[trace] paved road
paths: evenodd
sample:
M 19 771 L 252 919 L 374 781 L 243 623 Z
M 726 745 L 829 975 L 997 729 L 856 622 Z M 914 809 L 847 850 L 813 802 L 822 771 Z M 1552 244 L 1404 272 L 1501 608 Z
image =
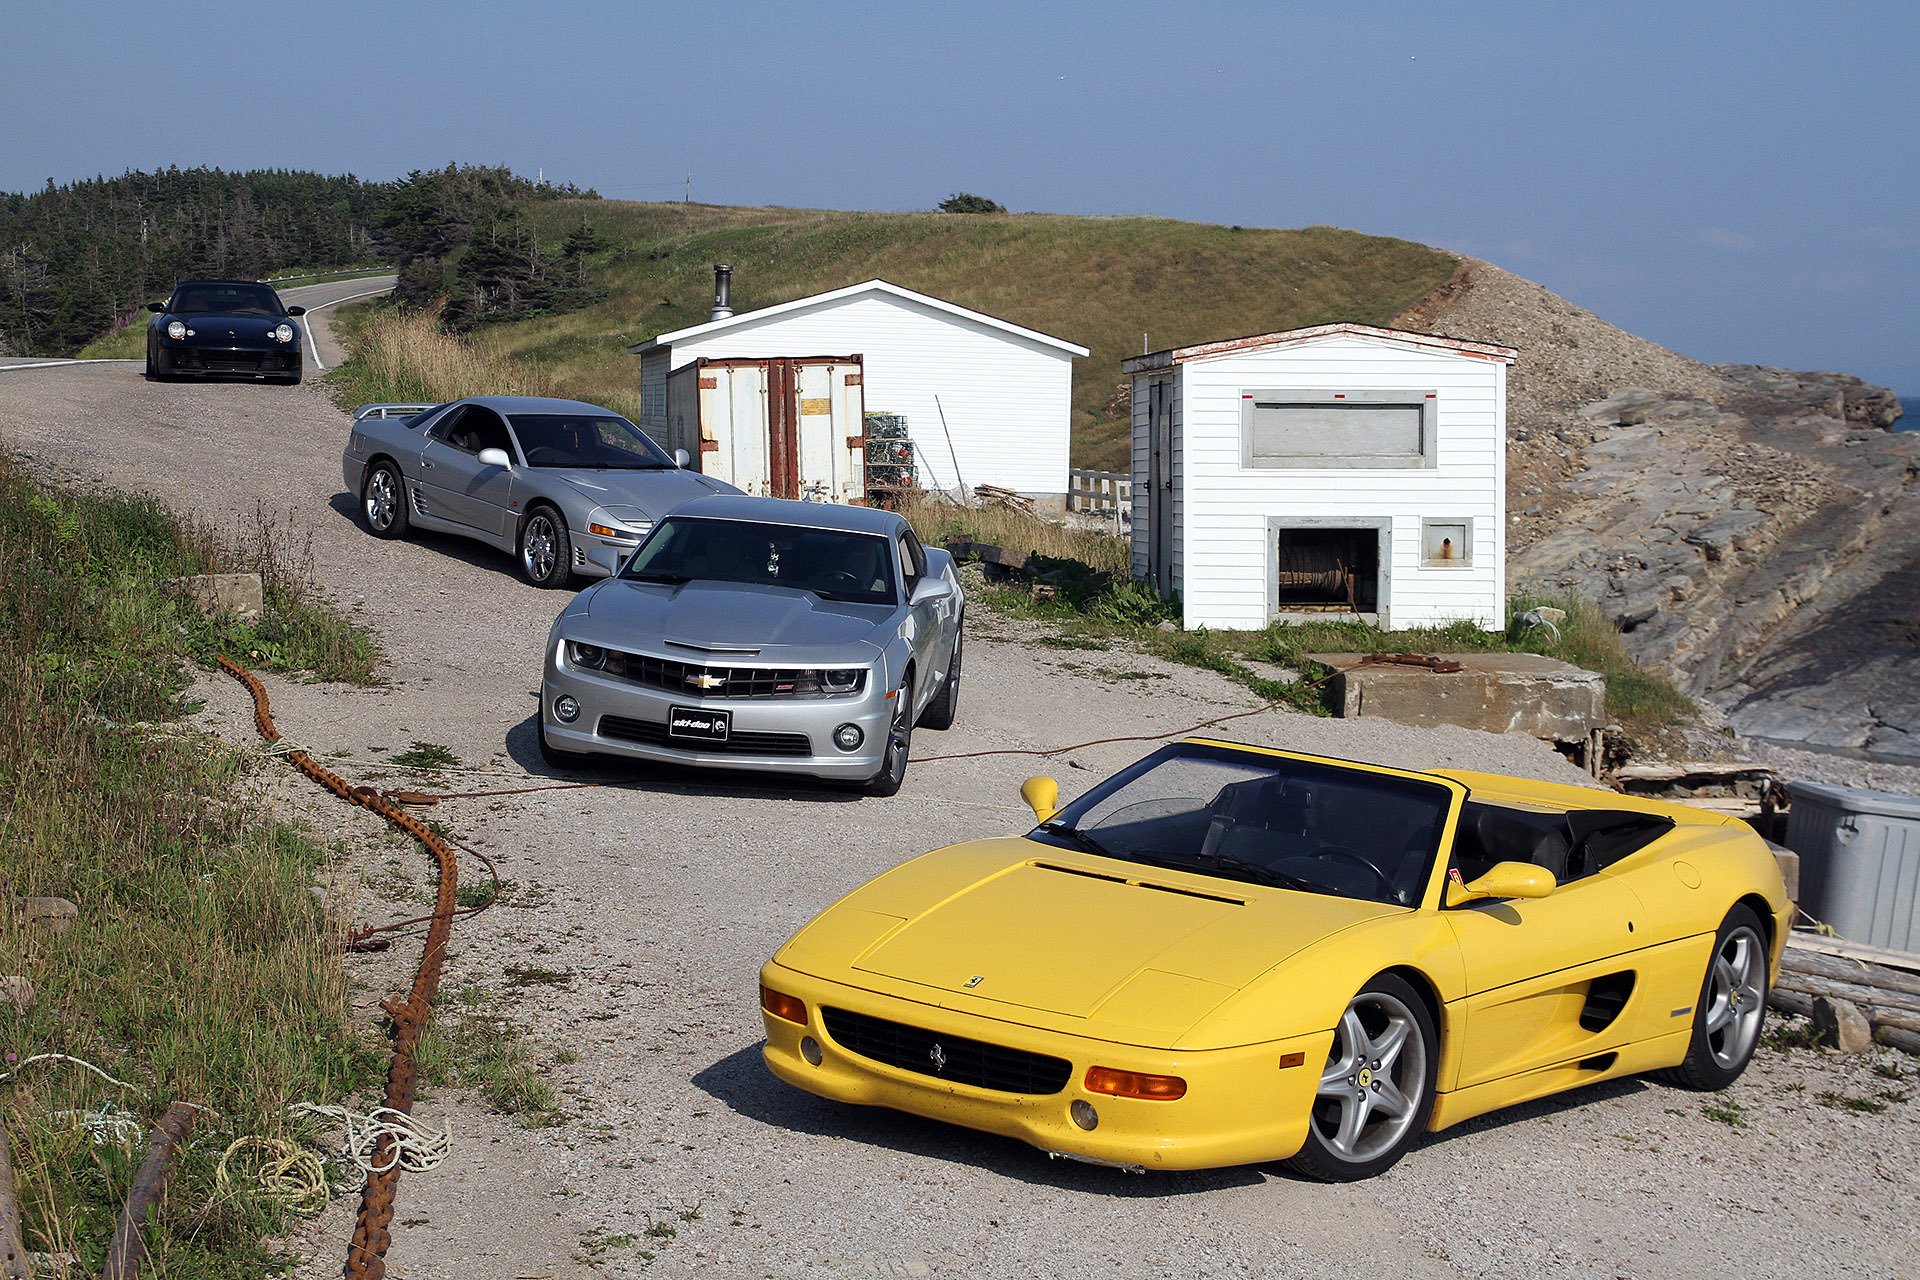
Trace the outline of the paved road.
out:
M 308 322 L 309 336 L 305 359 L 308 372 L 323 371 L 339 364 L 345 355 L 325 320 L 328 311 L 340 303 L 389 292 L 395 285 L 397 276 L 385 275 L 279 289 L 280 296 L 290 305 L 303 305 L 315 319 Z M 124 361 L 88 362 L 31 357 L 0 357 L 0 371 L 12 368 L 36 368 L 85 363 L 128 363 Z
M 896 1115 L 837 1107 L 778 1085 L 759 1063 L 755 968 L 798 924 L 842 892 L 897 861 L 950 840 L 1025 827 L 1017 786 L 1029 772 L 1055 772 L 1069 796 L 1146 748 L 1120 744 L 1054 757 L 916 763 L 899 798 L 880 802 L 817 789 L 623 769 L 602 775 L 607 787 L 446 801 L 432 815 L 496 858 L 510 883 L 506 904 L 458 924 L 440 1017 L 507 1015 L 522 1024 L 573 1119 L 531 1133 L 435 1090 L 422 1111 L 455 1121 L 454 1159 L 401 1185 L 393 1274 L 422 1277 L 584 1276 L 585 1241 L 606 1241 L 607 1276 L 809 1276 L 1631 1276 L 1909 1275 L 1920 1241 L 1911 1201 L 1920 1105 L 1861 1115 L 1818 1102 L 1821 1092 L 1869 1098 L 1894 1087 L 1861 1061 L 1768 1052 L 1711 1113 L 1699 1097 L 1650 1082 L 1624 1081 L 1473 1122 L 1427 1143 L 1382 1179 L 1328 1188 L 1264 1168 L 1145 1178 L 1049 1162 L 1025 1146 Z M 563 597 L 519 584 L 507 557 L 443 538 L 383 543 L 358 529 L 337 466 L 347 421 L 315 385 L 150 384 L 126 364 L 17 371 L 0 378 L 0 441 L 49 474 L 150 492 L 217 529 L 256 530 L 264 517 L 344 606 L 369 620 L 388 650 L 387 685 L 371 692 L 272 680 L 275 713 L 288 736 L 342 760 L 352 781 L 416 740 L 448 745 L 466 765 L 495 771 L 424 784 L 454 790 L 514 787 L 541 773 L 531 725 L 542 642 Z M 1019 625 L 976 615 L 958 725 L 915 737 L 921 757 L 1005 746 L 1052 747 L 1127 731 L 1168 732 L 1253 703 L 1220 677 L 1116 651 L 1040 649 Z M 1230 736 L 1406 765 L 1459 765 L 1574 780 L 1581 776 L 1532 740 L 1270 713 L 1233 722 Z M 421 872 L 418 856 L 294 779 L 283 801 L 349 847 L 358 872 L 335 889 L 354 918 L 395 918 L 414 909 L 384 900 Z M 204 678 L 205 724 L 241 744 L 253 740 L 247 702 L 231 681 Z M 370 994 L 399 986 L 414 954 L 401 946 L 388 956 L 350 957 L 371 1026 Z M 314 1224 L 312 1276 L 337 1275 L 351 1197 Z

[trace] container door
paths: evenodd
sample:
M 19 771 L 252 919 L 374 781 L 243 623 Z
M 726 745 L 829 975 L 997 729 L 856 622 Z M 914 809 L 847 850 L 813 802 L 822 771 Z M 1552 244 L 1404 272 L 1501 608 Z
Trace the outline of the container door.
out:
M 766 364 L 767 458 L 768 496 L 792 499 L 801 497 L 798 384 L 795 362 L 790 359 L 772 359 Z
M 797 409 L 798 496 L 812 501 L 835 502 L 857 495 L 849 493 L 850 449 L 846 437 L 859 434 L 857 423 L 851 426 L 845 415 L 845 390 L 841 368 L 833 362 L 809 362 L 796 364 Z
M 769 419 L 774 400 L 769 367 L 761 362 L 714 366 L 716 403 L 713 428 L 718 454 L 726 458 L 730 474 L 723 477 L 749 495 L 764 496 L 770 494 Z

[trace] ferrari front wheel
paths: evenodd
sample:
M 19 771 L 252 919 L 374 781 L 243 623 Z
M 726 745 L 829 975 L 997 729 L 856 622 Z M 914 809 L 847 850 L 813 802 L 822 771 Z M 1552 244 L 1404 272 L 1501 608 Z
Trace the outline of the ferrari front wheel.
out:
M 1680 1086 L 1702 1092 L 1726 1088 L 1744 1072 L 1758 1044 L 1767 998 L 1769 955 L 1760 918 L 1749 907 L 1734 906 L 1716 933 L 1713 951 L 1696 1005 L 1687 1055 L 1679 1065 L 1667 1072 L 1667 1078 Z
M 1288 1163 L 1295 1171 L 1328 1181 L 1352 1181 L 1380 1174 L 1399 1160 L 1425 1130 L 1433 1103 L 1438 1060 L 1437 1035 L 1432 1014 L 1418 992 L 1401 977 L 1384 973 L 1367 984 L 1352 1000 L 1338 1024 L 1312 1107 L 1306 1143 Z

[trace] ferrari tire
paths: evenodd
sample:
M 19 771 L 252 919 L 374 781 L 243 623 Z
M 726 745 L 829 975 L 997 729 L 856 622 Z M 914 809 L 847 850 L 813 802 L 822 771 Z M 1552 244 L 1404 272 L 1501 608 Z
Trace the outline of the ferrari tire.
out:
M 1434 1101 L 1438 1059 L 1438 1038 L 1432 1013 L 1418 992 L 1404 978 L 1383 973 L 1360 990 L 1340 1019 L 1311 1111 L 1305 1145 L 1288 1163 L 1297 1172 L 1330 1182 L 1354 1181 L 1379 1174 L 1396 1163 L 1426 1130 Z
M 1672 1083 L 1698 1092 L 1725 1089 L 1743 1073 L 1758 1046 L 1768 994 L 1769 954 L 1762 921 L 1751 908 L 1737 904 L 1719 927 L 1695 1009 L 1687 1054 L 1681 1063 L 1663 1074 Z
M 879 769 L 862 787 L 866 794 L 878 797 L 889 797 L 897 794 L 903 784 L 910 757 L 913 717 L 911 712 L 912 684 L 910 679 L 903 681 L 896 695 L 896 708 L 889 727 L 886 746 Z
M 368 469 L 364 476 L 360 498 L 360 512 L 370 533 L 384 539 L 404 538 L 410 529 L 409 500 L 404 480 L 396 464 L 388 460 L 381 460 Z
M 161 347 L 156 354 L 153 367 L 153 378 L 158 381 L 172 381 L 175 375 L 174 363 L 166 348 Z
M 920 727 L 938 731 L 950 728 L 956 719 L 962 668 L 963 628 L 956 631 L 953 653 L 941 689 L 920 717 L 918 723 Z
M 545 589 L 565 586 L 571 575 L 571 543 L 564 519 L 550 506 L 540 505 L 531 510 L 521 530 L 518 557 L 523 575 L 532 586 Z
M 154 353 L 150 344 L 146 351 L 144 375 L 147 380 L 158 380 Z

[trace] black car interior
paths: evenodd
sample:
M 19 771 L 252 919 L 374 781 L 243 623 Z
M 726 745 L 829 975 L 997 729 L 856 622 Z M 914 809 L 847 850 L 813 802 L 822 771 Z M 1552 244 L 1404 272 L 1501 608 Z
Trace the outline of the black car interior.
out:
M 1463 806 L 1454 843 L 1452 867 L 1465 882 L 1475 880 L 1501 861 L 1516 861 L 1538 866 L 1552 873 L 1558 883 L 1566 883 L 1600 871 L 1648 844 L 1671 829 L 1674 824 L 1670 818 L 1626 810 L 1584 810 L 1562 813 L 1519 809 L 1469 800 Z

